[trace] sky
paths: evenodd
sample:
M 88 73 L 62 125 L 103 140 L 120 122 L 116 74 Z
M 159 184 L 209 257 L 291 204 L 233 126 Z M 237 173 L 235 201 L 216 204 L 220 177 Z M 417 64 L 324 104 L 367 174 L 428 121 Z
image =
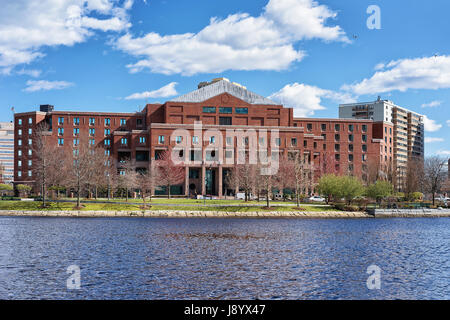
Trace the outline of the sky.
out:
M 338 117 L 338 104 L 376 100 L 377 96 L 424 115 L 426 135 L 425 155 L 450 156 L 450 18 L 450 2 L 445 0 L 424 1 L 350 0 L 230 0 L 224 1 L 194 0 L 0 0 L 0 109 L 0 121 L 11 121 L 14 113 L 38 110 L 40 104 L 52 104 L 58 110 L 113 112 L 133 112 L 141 110 L 146 103 L 163 102 L 196 89 L 199 82 L 224 77 L 245 85 L 248 89 L 294 109 L 294 115 L 301 117 Z

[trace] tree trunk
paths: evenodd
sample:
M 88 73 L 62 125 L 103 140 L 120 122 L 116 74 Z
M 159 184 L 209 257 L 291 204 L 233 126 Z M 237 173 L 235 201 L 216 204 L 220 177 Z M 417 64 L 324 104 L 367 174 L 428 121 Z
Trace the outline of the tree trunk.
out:
M 170 185 L 167 186 L 167 191 L 168 199 L 170 199 Z

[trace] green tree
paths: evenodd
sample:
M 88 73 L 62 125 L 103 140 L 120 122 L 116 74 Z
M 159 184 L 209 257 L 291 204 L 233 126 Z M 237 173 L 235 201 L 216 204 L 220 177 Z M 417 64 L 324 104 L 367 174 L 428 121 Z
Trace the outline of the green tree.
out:
M 27 195 L 31 192 L 32 188 L 31 186 L 22 184 L 17 185 L 16 187 L 20 194 L 24 196 L 29 196 Z
M 335 197 L 338 193 L 340 181 L 340 177 L 337 176 L 333 174 L 326 174 L 319 179 L 318 183 L 318 187 L 319 193 L 326 196 L 326 201 L 328 204 L 331 198 L 331 197 Z
M 393 187 L 391 183 L 387 181 L 377 181 L 369 186 L 368 185 L 366 192 L 368 197 L 369 197 L 379 202 L 384 198 L 385 198 L 393 194 Z
M 344 198 L 349 205 L 353 199 L 358 196 L 362 195 L 364 191 L 364 187 L 359 179 L 353 176 L 341 176 L 343 177 L 338 177 L 338 188 L 337 192 L 335 196 L 338 198 Z
M 0 184 L 0 191 L 2 194 L 3 196 L 6 193 L 8 193 L 12 191 L 13 191 L 13 187 L 11 185 L 7 184 Z

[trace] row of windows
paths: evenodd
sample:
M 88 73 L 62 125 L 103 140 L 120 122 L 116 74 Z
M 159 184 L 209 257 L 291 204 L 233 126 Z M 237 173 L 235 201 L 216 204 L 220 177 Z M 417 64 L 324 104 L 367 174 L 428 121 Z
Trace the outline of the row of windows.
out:
M 28 131 L 28 135 L 32 135 L 32 128 L 29 128 Z M 18 129 L 18 135 L 21 136 L 22 134 L 22 129 Z
M 19 118 L 17 122 L 19 126 L 23 124 L 23 119 Z M 33 124 L 33 120 L 30 116 L 28 119 L 28 124 Z
M 341 125 L 339 124 L 335 124 L 334 126 L 334 130 L 337 131 L 341 131 Z M 311 123 L 307 123 L 307 129 L 308 131 L 312 131 L 313 129 L 313 124 Z M 322 123 L 321 126 L 321 131 L 327 131 L 327 124 Z M 349 124 L 348 126 L 348 130 L 349 132 L 353 132 L 354 130 L 354 126 L 353 124 Z M 361 127 L 362 131 L 363 132 L 367 132 L 367 125 L 363 124 Z
M 28 170 L 28 177 L 32 177 L 32 171 L 30 170 Z M 18 171 L 17 173 L 18 177 L 22 177 L 22 171 Z
M 219 107 L 219 113 L 224 114 L 231 114 L 233 109 L 232 107 Z M 248 108 L 241 108 L 237 107 L 234 109 L 236 114 L 248 114 Z M 216 113 L 217 108 L 215 107 L 203 107 L 203 113 Z
M 128 138 L 121 138 L 121 145 L 128 145 Z M 139 137 L 139 143 L 141 144 L 145 144 L 147 139 L 145 138 L 147 137 Z M 73 146 L 78 146 L 80 142 L 81 141 L 77 138 L 75 139 L 73 139 Z M 64 138 L 58 138 L 58 144 L 59 146 L 63 146 L 64 144 Z M 106 146 L 110 146 L 111 144 L 111 139 L 105 139 L 104 141 L 104 145 Z M 89 145 L 95 146 L 95 139 L 92 138 L 88 140 Z
M 94 126 L 96 123 L 96 118 L 91 117 L 90 119 L 89 117 L 89 125 Z M 58 117 L 58 125 L 64 125 L 65 119 L 64 117 Z M 73 120 L 73 124 L 75 125 L 79 125 L 80 123 L 80 118 L 78 117 L 74 117 Z M 109 118 L 105 118 L 104 121 L 104 125 L 106 126 L 110 126 L 111 124 L 111 119 Z M 127 124 L 127 120 L 123 118 L 120 119 L 120 124 L 121 126 L 125 126 Z M 137 119 L 137 125 L 142 125 L 142 119 Z
M 28 155 L 31 156 L 32 156 L 33 152 L 32 149 L 28 149 Z M 19 149 L 18 152 L 18 156 L 21 157 L 22 155 L 22 150 Z

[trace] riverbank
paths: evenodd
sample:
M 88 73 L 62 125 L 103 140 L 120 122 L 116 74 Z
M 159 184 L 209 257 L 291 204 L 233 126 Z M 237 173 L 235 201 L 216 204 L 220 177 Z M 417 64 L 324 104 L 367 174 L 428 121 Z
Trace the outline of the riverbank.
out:
M 103 217 L 135 217 L 158 218 L 316 218 L 320 219 L 357 218 L 373 218 L 402 217 L 406 218 L 417 217 L 450 217 L 450 210 L 436 210 L 425 212 L 388 212 L 372 214 L 361 212 L 327 211 L 323 212 L 313 211 L 287 211 L 243 212 L 207 211 L 191 211 L 173 210 L 167 211 L 163 210 L 129 211 L 78 211 L 74 210 L 68 211 L 40 211 L 0 210 L 0 216 L 42 217 L 82 217 L 86 218 Z
M 40 211 L 0 210 L 0 216 L 46 217 L 82 217 L 86 218 L 99 217 L 136 217 L 159 218 L 321 218 L 325 219 L 336 218 L 373 218 L 373 216 L 363 212 L 323 211 L 325 212 L 309 211 L 273 211 L 237 212 L 215 211 L 195 211 L 169 210 L 171 211 L 159 210 L 131 211 L 78 211 L 74 210 L 68 211 Z

